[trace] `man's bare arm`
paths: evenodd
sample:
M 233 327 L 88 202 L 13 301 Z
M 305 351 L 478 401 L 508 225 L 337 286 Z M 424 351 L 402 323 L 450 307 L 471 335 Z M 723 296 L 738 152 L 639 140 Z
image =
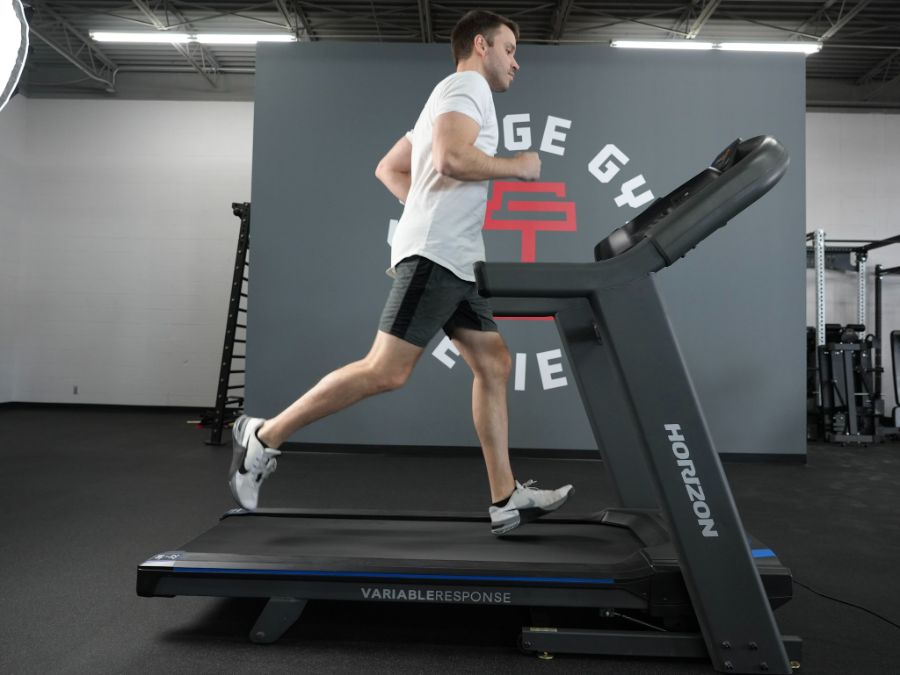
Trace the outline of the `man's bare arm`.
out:
M 533 152 L 520 153 L 510 158 L 492 157 L 478 149 L 475 145 L 480 128 L 477 122 L 463 113 L 450 112 L 439 115 L 435 120 L 433 132 L 433 150 L 434 168 L 438 173 L 463 181 L 480 181 L 501 178 L 517 178 L 523 180 L 536 180 L 540 177 L 541 162 L 537 153 Z
M 411 186 L 411 168 L 412 144 L 405 136 L 400 138 L 382 159 L 376 168 L 375 175 L 398 200 L 405 203 Z

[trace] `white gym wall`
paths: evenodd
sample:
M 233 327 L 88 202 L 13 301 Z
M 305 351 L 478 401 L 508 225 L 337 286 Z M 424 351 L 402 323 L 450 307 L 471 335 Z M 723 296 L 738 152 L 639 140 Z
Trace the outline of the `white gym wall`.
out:
M 253 103 L 17 99 L 0 117 L 3 156 L 14 155 L 2 168 L 3 212 L 0 371 L 2 399 L 16 401 L 175 406 L 201 406 L 213 404 L 239 223 L 230 210 L 232 201 L 249 201 Z
M 15 313 L 16 291 L 19 282 L 20 262 L 19 258 L 21 222 L 25 212 L 23 165 L 25 153 L 26 108 L 29 102 L 21 97 L 15 97 L 0 114 L 0 401 L 14 400 L 15 347 L 18 324 Z
M 238 223 L 230 211 L 230 202 L 249 200 L 253 110 L 252 103 L 24 99 L 16 96 L 0 117 L 0 401 L 207 406 L 213 405 Z M 822 227 L 831 238 L 881 238 L 900 233 L 895 200 L 900 191 L 900 115 L 807 113 L 807 231 Z M 855 322 L 856 279 L 829 271 L 828 321 Z M 900 329 L 900 278 L 885 280 L 884 329 Z M 900 265 L 900 245 L 871 253 L 870 274 L 878 263 Z M 807 324 L 814 322 L 813 285 L 809 278 Z M 885 378 L 886 405 L 894 405 L 890 371 Z M 870 283 L 870 306 L 875 287 Z

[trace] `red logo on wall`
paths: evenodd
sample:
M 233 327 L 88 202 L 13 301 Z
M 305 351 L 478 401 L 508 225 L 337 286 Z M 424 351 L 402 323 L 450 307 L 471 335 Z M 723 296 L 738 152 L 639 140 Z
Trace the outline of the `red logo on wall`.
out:
M 520 262 L 534 262 L 536 258 L 536 232 L 541 231 L 577 231 L 575 202 L 531 198 L 527 199 L 519 199 L 509 198 L 506 205 L 506 211 L 514 213 L 530 213 L 564 214 L 562 218 L 548 219 L 536 218 L 524 219 L 516 218 L 499 220 L 496 216 L 503 211 L 504 197 L 514 194 L 536 195 L 549 196 L 554 195 L 561 200 L 566 197 L 566 183 L 538 182 L 534 183 L 514 182 L 494 182 L 492 195 L 487 205 L 484 224 L 484 230 L 518 230 L 522 233 Z

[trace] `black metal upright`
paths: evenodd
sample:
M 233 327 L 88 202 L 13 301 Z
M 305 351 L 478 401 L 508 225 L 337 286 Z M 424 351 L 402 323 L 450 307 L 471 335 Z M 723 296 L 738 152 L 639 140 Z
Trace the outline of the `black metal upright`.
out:
M 900 267 L 896 267 L 886 268 L 881 265 L 876 265 L 875 278 L 875 344 L 876 348 L 875 355 L 875 367 L 878 374 L 877 383 L 877 392 L 879 399 L 883 391 L 881 377 L 883 372 L 882 363 L 882 342 L 883 334 L 882 330 L 883 310 L 883 279 L 885 276 L 900 275 Z
M 675 534 L 673 538 L 685 580 L 714 667 L 723 672 L 791 672 L 782 639 L 751 555 L 747 538 L 695 392 L 657 290 L 652 275 L 628 289 L 608 289 L 598 294 L 605 326 L 624 373 L 628 372 L 627 391 L 643 432 L 644 452 L 650 464 L 660 505 Z
M 244 388 L 244 383 L 232 384 L 232 376 L 245 374 L 245 365 L 235 368 L 235 362 L 245 361 L 245 354 L 235 354 L 235 344 L 246 344 L 246 339 L 237 338 L 237 330 L 246 330 L 246 307 L 241 304 L 247 297 L 245 285 L 249 280 L 249 263 L 248 259 L 251 203 L 232 203 L 233 214 L 240 218 L 240 227 L 232 281 L 225 335 L 210 438 L 207 445 L 223 445 L 222 437 L 225 426 L 243 411 L 244 397 L 231 394 Z
M 613 265 L 605 274 L 594 274 L 594 289 L 570 287 L 589 302 L 573 303 L 574 297 L 538 298 L 539 311 L 554 315 L 592 430 L 622 500 L 639 500 L 644 508 L 659 507 L 670 525 L 682 572 L 712 664 L 722 673 L 792 673 L 787 652 L 755 565 L 745 532 L 688 372 L 656 286 L 652 273 L 625 282 Z M 532 264 L 524 271 L 519 263 L 485 265 L 478 270 L 481 287 L 500 297 L 521 297 L 529 291 L 519 275 L 528 273 L 535 286 L 552 289 L 552 278 L 557 280 L 560 291 L 576 264 Z M 540 638 L 546 650 L 606 654 L 600 633 L 584 630 L 573 633 L 561 630 Z M 586 274 L 591 272 L 589 263 L 581 267 Z M 498 313 L 506 313 L 503 302 Z
M 900 275 L 900 266 L 886 268 L 881 265 L 876 265 L 875 281 L 875 357 L 874 364 L 876 376 L 876 398 L 881 404 L 883 415 L 883 390 L 882 379 L 884 371 L 882 363 L 883 328 L 882 324 L 883 316 L 883 280 L 884 276 Z M 888 336 L 892 359 L 895 398 L 897 404 L 891 413 L 889 433 L 896 433 L 900 428 L 900 394 L 898 384 L 900 376 L 897 371 L 898 364 L 897 353 L 897 331 L 891 331 Z M 895 236 L 890 243 L 897 243 Z

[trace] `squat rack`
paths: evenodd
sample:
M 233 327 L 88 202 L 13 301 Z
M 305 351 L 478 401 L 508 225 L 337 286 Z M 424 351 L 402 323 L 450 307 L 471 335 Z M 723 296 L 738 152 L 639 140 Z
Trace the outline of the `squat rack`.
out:
M 825 345 L 825 301 L 826 297 L 825 276 L 825 269 L 846 271 L 857 270 L 857 297 L 858 303 L 857 324 L 866 325 L 867 277 L 867 265 L 869 251 L 900 243 L 900 235 L 878 240 L 843 239 L 831 241 L 841 244 L 857 243 L 863 245 L 854 246 L 827 244 L 824 230 L 818 229 L 806 234 L 806 241 L 813 241 L 812 248 L 807 247 L 807 267 L 814 267 L 816 283 L 816 326 L 817 346 Z M 876 265 L 876 320 L 875 335 L 879 340 L 881 336 L 881 279 L 883 275 L 900 273 L 900 267 L 886 268 Z M 855 255 L 855 260 L 850 257 Z

